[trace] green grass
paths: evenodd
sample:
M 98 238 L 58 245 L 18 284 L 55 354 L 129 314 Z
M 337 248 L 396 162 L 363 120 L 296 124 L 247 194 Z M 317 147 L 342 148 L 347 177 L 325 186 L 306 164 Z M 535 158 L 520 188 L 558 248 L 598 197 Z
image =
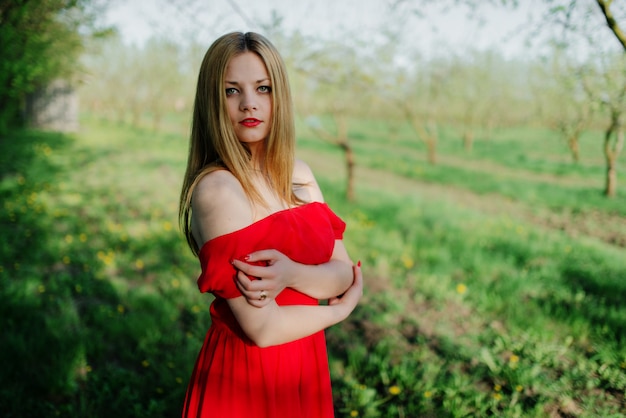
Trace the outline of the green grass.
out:
M 194 292 L 193 276 L 196 265 L 177 234 L 175 213 L 178 173 L 173 174 L 165 147 L 171 138 L 99 125 L 98 130 L 71 137 L 33 132 L 18 133 L 2 141 L 2 220 L 3 242 L 0 266 L 1 289 L 3 300 L 0 323 L 7 337 L 0 343 L 3 360 L 2 383 L 0 393 L 3 417 L 34 416 L 174 416 L 179 414 L 187 380 L 209 319 L 207 310 L 208 300 Z
M 360 165 L 395 173 L 402 176 L 425 182 L 457 187 L 481 194 L 495 193 L 515 201 L 583 214 L 595 211 L 626 216 L 626 193 L 622 191 L 615 199 L 607 199 L 603 196 L 605 165 L 602 149 L 602 134 L 598 132 L 589 132 L 581 137 L 581 161 L 577 164 L 573 163 L 563 140 L 554 133 L 543 129 L 519 128 L 494 132 L 489 139 L 478 134 L 471 154 L 463 149 L 458 132 L 443 129 L 437 144 L 437 162 L 434 166 L 427 162 L 425 147 L 408 125 L 400 124 L 392 136 L 389 132 L 389 127 L 378 121 L 366 121 L 353 124 L 354 128 L 349 133 Z M 300 147 L 321 152 L 333 153 L 333 146 L 319 141 L 315 136 L 306 133 L 300 141 Z M 626 173 L 626 158 L 621 158 L 618 165 L 618 173 Z
M 592 241 L 572 242 L 565 234 L 548 232 L 504 217 L 497 219 L 418 199 L 404 201 L 402 206 L 389 195 L 387 206 L 362 200 L 357 211 L 348 217 L 349 228 L 347 239 L 350 252 L 364 258 L 370 286 L 386 292 L 369 293 L 354 318 L 331 332 L 335 356 L 340 358 L 347 353 L 351 362 L 348 367 L 341 363 L 334 375 L 343 411 L 358 411 L 359 416 L 420 416 L 430 413 L 436 416 L 546 416 L 550 410 L 580 416 L 619 416 L 624 407 L 624 391 L 626 387 L 626 310 L 622 302 L 626 296 L 626 285 L 623 281 L 626 267 L 623 250 Z M 401 389 L 399 396 L 390 396 L 389 391 L 394 385 Z M 374 409 L 370 406 L 377 401 L 381 405 Z M 366 395 L 371 388 L 375 394 Z
M 350 319 L 327 332 L 337 416 L 386 417 L 536 416 L 619 417 L 626 408 L 626 293 L 624 249 L 589 235 L 577 236 L 505 212 L 496 214 L 458 205 L 443 196 L 403 193 L 357 179 L 357 202 L 344 201 L 342 179 L 331 172 L 316 172 L 329 204 L 349 223 L 344 242 L 353 258 L 363 260 L 366 283 L 365 298 Z M 85 119 L 81 133 L 71 136 L 36 132 L 16 132 L 0 141 L 0 221 L 3 239 L 0 245 L 0 326 L 1 330 L 0 409 L 6 417 L 38 416 L 115 417 L 179 416 L 189 375 L 209 323 L 209 297 L 199 294 L 194 282 L 199 269 L 176 227 L 177 200 L 187 152 L 187 139 Z M 379 168 L 415 181 L 472 191 L 488 206 L 496 196 L 554 211 L 624 213 L 623 197 L 607 201 L 588 179 L 601 171 L 602 162 L 591 136 L 584 144 L 587 153 L 579 166 L 571 167 L 556 137 L 529 129 L 496 132 L 490 141 L 478 141 L 469 157 L 449 134 L 440 141 L 441 166 L 426 166 L 423 147 L 412 142 L 407 131 L 399 130 L 394 140 L 384 138 L 386 125 L 372 122 L 356 132 L 355 146 L 359 167 Z M 319 162 L 338 157 L 338 151 L 305 135 L 298 144 Z M 486 164 L 504 176 L 485 176 L 479 167 Z M 542 154 L 537 152 L 539 140 L 545 142 Z

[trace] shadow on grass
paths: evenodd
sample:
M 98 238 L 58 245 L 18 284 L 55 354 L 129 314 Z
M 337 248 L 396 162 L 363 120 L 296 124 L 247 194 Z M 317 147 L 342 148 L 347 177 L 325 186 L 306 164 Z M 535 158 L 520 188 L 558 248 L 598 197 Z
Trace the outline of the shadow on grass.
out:
M 3 241 L 0 250 L 0 298 L 0 327 L 3 331 L 0 347 L 3 367 L 0 373 L 0 403 L 5 416 L 45 416 L 53 412 L 52 403 L 59 402 L 72 393 L 75 380 L 72 375 L 81 349 L 76 317 L 67 305 L 69 301 L 65 290 L 54 282 L 59 258 L 50 247 L 52 218 L 39 194 L 53 188 L 55 179 L 61 169 L 48 158 L 51 153 L 66 148 L 70 139 L 62 135 L 33 132 L 19 132 L 3 138 L 0 144 L 0 199 L 3 203 L 0 212 Z
M 0 410 L 6 418 L 28 416 L 119 417 L 179 416 L 186 384 L 207 324 L 192 308 L 181 288 L 166 285 L 158 274 L 172 272 L 172 264 L 181 263 L 171 257 L 182 249 L 180 236 L 172 231 L 153 236 L 149 244 L 129 241 L 120 242 L 118 236 L 106 236 L 101 227 L 91 225 L 98 220 L 82 218 L 80 212 L 56 203 L 55 198 L 64 193 L 58 185 L 67 180 L 67 171 L 79 169 L 75 161 L 89 162 L 93 157 L 73 150 L 71 137 L 58 134 L 34 132 L 17 132 L 0 141 L 0 229 L 3 238 L 0 244 L 0 325 L 3 335 L 0 339 Z M 110 248 L 126 246 L 127 251 L 150 252 L 155 261 L 140 268 L 123 266 L 111 271 L 100 255 L 103 242 Z M 98 234 L 102 235 L 92 242 L 85 237 Z M 122 289 L 114 284 L 114 276 L 122 283 Z

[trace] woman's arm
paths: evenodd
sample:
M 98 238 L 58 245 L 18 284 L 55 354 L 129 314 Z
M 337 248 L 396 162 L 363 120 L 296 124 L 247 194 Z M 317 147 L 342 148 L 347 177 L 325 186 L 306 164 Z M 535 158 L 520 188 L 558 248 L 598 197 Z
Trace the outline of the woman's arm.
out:
M 293 341 L 311 335 L 343 320 L 354 310 L 362 294 L 363 284 L 360 268 L 349 269 L 351 285 L 341 299 L 333 298 L 326 306 L 305 306 L 301 305 L 279 306 L 272 297 L 262 308 L 250 305 L 244 296 L 226 300 L 241 328 L 252 341 L 263 347 Z M 227 171 L 216 171 L 205 176 L 197 185 L 192 198 L 192 228 L 196 242 L 203 243 L 217 236 L 237 230 L 250 224 L 253 220 L 251 208 L 246 196 L 237 180 Z M 238 271 L 238 281 L 249 280 L 244 271 Z
M 354 309 L 363 293 L 363 280 L 360 265 L 353 267 L 354 280 L 350 287 L 341 298 L 333 298 L 328 305 L 309 306 L 305 305 L 296 305 L 280 306 L 273 300 L 263 307 L 258 308 L 249 304 L 244 297 L 238 297 L 227 301 L 236 319 L 247 336 L 256 344 L 261 347 L 265 347 L 285 343 L 306 337 L 340 322 L 346 318 Z
M 234 262 L 235 267 L 250 277 L 258 277 L 264 280 L 250 280 L 244 277 L 239 278 L 237 285 L 250 304 L 259 307 L 265 306 L 281 292 L 284 288 L 289 287 L 319 300 L 328 299 L 343 294 L 353 281 L 352 264 L 342 240 L 336 240 L 332 256 L 329 262 L 317 265 L 308 265 L 297 263 L 278 251 L 269 249 L 249 254 L 247 260 L 239 260 Z M 299 198 L 307 202 L 324 202 L 323 195 L 314 175 L 308 165 L 301 160 L 297 160 L 294 168 L 293 179 L 294 183 L 299 185 L 296 192 Z M 264 289 L 268 296 L 263 300 L 259 300 L 259 292 Z M 251 263 L 264 261 L 265 266 L 247 264 L 243 261 Z
M 352 264 L 341 240 L 336 240 L 332 258 L 328 262 L 317 265 L 308 265 L 295 262 L 282 253 L 276 250 L 264 250 L 255 252 L 247 256 L 245 262 L 238 260 L 233 260 L 233 265 L 247 276 L 238 275 L 237 285 L 239 289 L 250 304 L 259 307 L 265 306 L 281 292 L 284 288 L 289 287 L 316 299 L 322 300 L 331 298 L 342 294 L 351 286 L 353 279 Z M 267 296 L 263 301 L 259 299 L 260 291 L 265 291 Z M 267 266 L 253 265 L 259 261 L 263 261 Z M 260 278 L 263 280 L 251 280 L 245 276 Z

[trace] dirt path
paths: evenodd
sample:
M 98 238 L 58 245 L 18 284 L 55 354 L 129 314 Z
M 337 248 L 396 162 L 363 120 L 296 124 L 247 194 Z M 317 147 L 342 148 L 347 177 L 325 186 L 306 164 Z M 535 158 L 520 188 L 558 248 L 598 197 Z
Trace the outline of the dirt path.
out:
M 418 195 L 431 200 L 444 200 L 471 210 L 496 216 L 504 215 L 548 229 L 564 231 L 574 239 L 585 237 L 591 237 L 619 247 L 626 248 L 626 217 L 597 212 L 583 213 L 554 212 L 546 208 L 536 207 L 495 194 L 480 195 L 468 190 L 452 186 L 429 183 L 403 177 L 387 171 L 357 166 L 356 175 L 356 187 L 390 191 L 401 196 L 414 196 Z M 297 156 L 306 161 L 317 175 L 346 177 L 343 163 L 338 156 L 318 153 L 313 151 L 300 149 Z

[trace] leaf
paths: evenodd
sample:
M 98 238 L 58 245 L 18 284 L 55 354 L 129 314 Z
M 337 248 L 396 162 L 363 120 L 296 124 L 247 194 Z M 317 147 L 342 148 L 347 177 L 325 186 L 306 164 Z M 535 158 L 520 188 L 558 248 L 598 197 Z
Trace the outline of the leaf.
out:
M 492 355 L 488 349 L 484 348 L 481 351 L 480 355 L 481 359 L 487 366 L 490 370 L 492 372 L 496 373 L 499 369 Z

